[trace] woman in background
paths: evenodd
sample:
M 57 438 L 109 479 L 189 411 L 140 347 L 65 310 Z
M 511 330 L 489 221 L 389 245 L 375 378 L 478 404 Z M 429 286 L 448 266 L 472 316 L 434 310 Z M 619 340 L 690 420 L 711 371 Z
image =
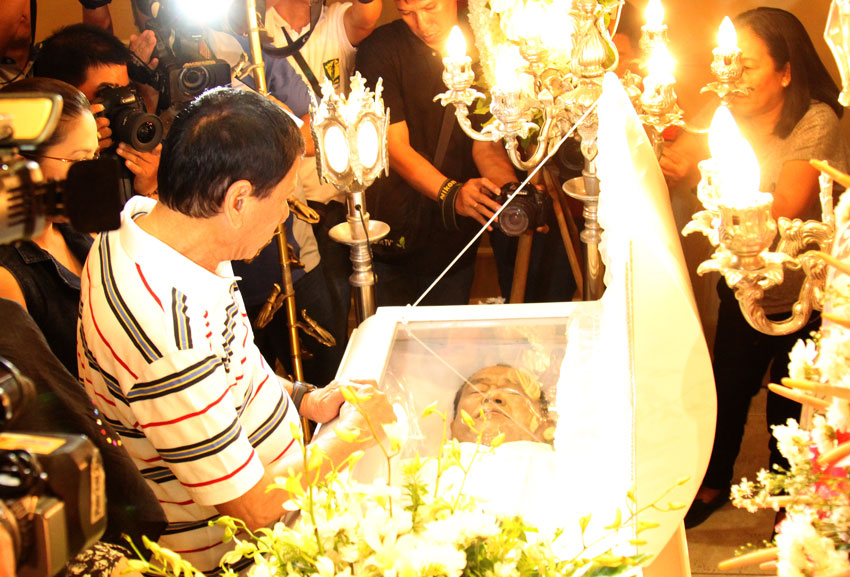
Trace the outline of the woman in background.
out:
M 824 159 L 841 171 L 850 169 L 850 153 L 841 133 L 839 118 L 843 111 L 837 100 L 839 89 L 820 60 L 804 27 L 794 15 L 781 9 L 761 7 L 741 13 L 735 20 L 744 71 L 741 81 L 748 93 L 733 98 L 730 107 L 742 134 L 753 147 L 761 169 L 761 190 L 773 194 L 773 217 L 820 219 L 818 171 L 809 164 L 810 158 Z M 788 336 L 767 336 L 753 329 L 745 320 L 732 291 L 722 278 L 717 285 L 720 301 L 713 364 L 718 404 L 718 419 L 712 455 L 703 483 L 685 519 L 688 528 L 698 525 L 728 501 L 734 466 L 740 447 L 750 401 L 758 393 L 769 366 L 771 382 L 778 382 L 788 374 L 788 353 L 797 340 L 808 337 L 820 324 L 820 316 L 814 316 L 807 326 Z M 695 186 L 699 180 L 697 161 L 709 157 L 706 138 L 684 135 L 665 151 L 660 163 L 671 189 L 676 185 Z M 804 276 L 786 271 L 785 283 L 766 292 L 762 304 L 770 320 L 787 319 L 799 293 Z M 790 418 L 800 418 L 800 404 L 768 392 L 767 425 L 783 424 Z M 783 463 L 775 442 L 771 436 L 771 464 Z
M 53 352 L 72 375 L 77 376 L 76 347 L 76 328 L 80 290 L 80 275 L 92 241 L 91 236 L 77 232 L 61 219 L 48 219 L 44 230 L 29 241 L 0 246 L 0 297 L 18 302 L 28 311 L 44 335 Z M 95 158 L 98 148 L 97 126 L 88 101 L 82 93 L 71 85 L 52 79 L 32 78 L 13 83 L 3 88 L 2 93 L 27 92 L 42 92 L 58 94 L 63 98 L 61 117 L 53 134 L 35 152 L 23 154 L 39 163 L 45 179 L 65 179 L 71 165 L 78 161 Z

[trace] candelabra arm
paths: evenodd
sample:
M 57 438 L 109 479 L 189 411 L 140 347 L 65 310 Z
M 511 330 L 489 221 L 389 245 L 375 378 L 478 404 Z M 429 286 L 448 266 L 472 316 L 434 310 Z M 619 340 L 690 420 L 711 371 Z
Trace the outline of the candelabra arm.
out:
M 554 124 L 554 118 L 547 112 L 545 121 L 540 131 L 540 137 L 537 142 L 537 146 L 533 154 L 527 160 L 523 160 L 522 156 L 519 151 L 519 142 L 516 136 L 512 135 L 505 137 L 505 145 L 509 158 L 514 166 L 520 170 L 525 171 L 532 171 L 543 160 L 548 152 L 549 144 L 552 140 L 550 133 Z
M 804 282 L 798 299 L 792 307 L 791 315 L 787 318 L 779 321 L 773 321 L 769 319 L 760 304 L 764 292 L 755 282 L 741 282 L 735 288 L 735 295 L 743 315 L 749 324 L 757 330 L 765 334 L 776 336 L 781 336 L 791 334 L 803 328 L 808 322 L 814 308 L 822 308 L 813 306 L 816 302 L 815 295 L 817 281 L 808 277 Z
M 462 130 L 466 134 L 474 140 L 484 142 L 494 142 L 500 139 L 501 135 L 489 126 L 480 132 L 475 130 L 472 126 L 471 122 L 468 117 L 469 112 L 466 104 L 462 102 L 455 102 L 455 115 Z

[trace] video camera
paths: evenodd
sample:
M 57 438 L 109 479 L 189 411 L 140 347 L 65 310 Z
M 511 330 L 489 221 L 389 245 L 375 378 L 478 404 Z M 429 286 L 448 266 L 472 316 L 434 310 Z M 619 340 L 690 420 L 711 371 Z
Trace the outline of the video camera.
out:
M 98 232 L 117 228 L 120 224 L 120 212 L 127 198 L 120 185 L 120 163 L 115 157 L 75 162 L 70 168 L 66 180 L 45 180 L 38 163 L 19 157 L 18 152 L 31 152 L 53 132 L 61 115 L 62 99 L 57 95 L 37 93 L 0 94 L 0 244 L 36 236 L 44 229 L 46 217 L 63 216 L 68 218 L 72 226 L 79 232 Z
M 201 55 L 200 45 L 202 32 L 200 27 L 189 21 L 177 9 L 174 0 L 136 0 L 135 4 L 141 13 L 150 17 L 145 26 L 156 34 L 156 48 L 153 56 L 159 59 L 159 66 L 153 71 L 140 62 L 131 63 L 129 70 L 132 80 L 153 86 L 159 91 L 158 112 L 171 108 L 181 108 L 205 91 L 218 86 L 228 86 L 231 82 L 231 67 L 225 60 L 205 58 Z
M 35 398 L 35 387 L 29 379 L 19 373 L 12 363 L 0 357 L 0 432 L 0 483 L 0 527 L 11 536 L 18 577 L 51 577 L 59 572 L 67 562 L 81 551 L 90 547 L 103 535 L 106 525 L 105 476 L 99 451 L 85 436 L 24 433 L 13 433 L 6 430 Z

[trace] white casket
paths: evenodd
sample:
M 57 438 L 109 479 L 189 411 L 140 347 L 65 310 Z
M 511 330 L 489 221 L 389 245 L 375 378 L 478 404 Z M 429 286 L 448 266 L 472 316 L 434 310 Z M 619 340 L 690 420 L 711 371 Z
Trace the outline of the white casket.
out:
M 640 534 L 648 543 L 638 549 L 657 555 L 677 530 L 703 476 L 711 450 L 715 420 L 715 399 L 711 368 L 663 178 L 645 134 L 618 81 L 613 76 L 605 80 L 605 93 L 599 107 L 600 222 L 606 231 L 603 243 L 607 266 L 605 296 L 598 302 L 480 306 L 382 308 L 355 331 L 337 376 L 356 379 L 373 378 L 407 414 L 410 439 L 404 451 L 433 456 L 442 440 L 442 421 L 434 416 L 419 420 L 422 409 L 434 402 L 451 417 L 454 396 L 466 377 L 485 366 L 504 362 L 537 375 L 555 417 L 554 448 L 542 457 L 513 446 L 502 458 L 502 464 L 486 461 L 481 464 L 482 473 L 466 487 L 474 495 L 477 483 L 489 499 L 502 493 L 509 509 L 519 507 L 545 530 L 558 526 L 567 530 L 559 542 L 564 554 L 576 553 L 580 546 L 578 518 L 592 513 L 589 541 L 614 519 L 617 507 L 626 512 L 626 492 L 634 488 L 638 508 L 651 502 L 684 477 L 690 478 L 663 500 L 681 503 L 685 507 L 671 514 L 648 510 L 639 520 L 659 522 L 660 528 Z M 383 457 L 374 449 L 357 466 L 355 473 L 362 481 L 387 474 Z

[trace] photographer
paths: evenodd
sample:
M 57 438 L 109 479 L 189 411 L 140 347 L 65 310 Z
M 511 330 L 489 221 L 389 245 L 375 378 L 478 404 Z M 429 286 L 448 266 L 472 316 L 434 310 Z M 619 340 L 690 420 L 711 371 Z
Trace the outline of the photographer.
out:
M 58 79 L 77 87 L 93 103 L 100 102 L 99 94 L 105 89 L 116 87 L 131 87 L 127 66 L 133 56 L 128 48 L 108 32 L 82 24 L 64 27 L 45 40 L 33 68 L 33 76 Z M 135 193 L 144 196 L 156 195 L 156 181 L 161 145 L 148 152 L 138 150 L 126 142 L 114 143 L 113 132 L 116 129 L 104 115 L 97 119 L 99 146 L 101 151 L 114 149 L 116 154 L 124 159 L 126 168 L 134 175 L 133 188 Z
M 74 231 L 63 219 L 48 217 L 43 232 L 29 240 L 7 245 L 0 245 L 0 297 L 15 301 L 25 308 L 44 334 L 53 352 L 71 374 L 77 376 L 76 343 L 76 329 L 80 292 L 80 274 L 92 242 L 92 236 Z M 64 180 L 70 167 L 77 161 L 93 158 L 98 153 L 97 129 L 88 100 L 79 90 L 61 81 L 43 78 L 31 78 L 8 85 L 2 89 L 2 93 L 41 92 L 59 94 L 63 100 L 62 112 L 57 126 L 52 135 L 33 152 L 26 153 L 27 157 L 39 163 L 45 179 Z
M 391 228 L 390 235 L 374 246 L 375 269 L 378 274 L 377 300 L 378 306 L 411 304 L 427 288 L 499 207 L 493 197 L 499 194 L 502 185 L 517 179 L 501 143 L 472 142 L 461 130 L 454 119 L 444 123 L 445 109 L 433 97 L 444 90 L 442 55 L 451 27 L 458 24 L 469 33 L 465 19 L 459 19 L 457 0 L 395 0 L 401 19 L 380 27 L 359 45 L 355 64 L 373 90 L 379 78 L 383 78 L 383 99 L 392 112 L 387 135 L 390 166 L 390 177 L 378 179 L 367 191 L 367 204 L 373 218 L 387 222 Z M 475 254 L 474 250 L 466 253 L 422 303 L 431 305 L 468 304 L 474 272 Z

